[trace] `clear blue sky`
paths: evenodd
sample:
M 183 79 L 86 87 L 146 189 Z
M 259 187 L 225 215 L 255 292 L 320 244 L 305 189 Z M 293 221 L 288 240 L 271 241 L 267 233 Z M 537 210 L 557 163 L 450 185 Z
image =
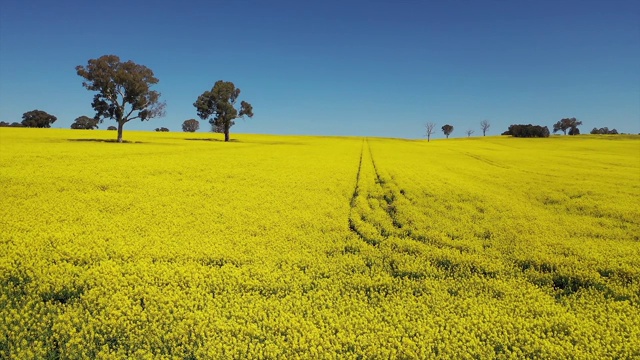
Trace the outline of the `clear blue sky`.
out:
M 104 1 L 48 1 L 0 0 L 0 121 L 21 121 L 22 113 L 38 108 L 59 117 L 54 127 L 68 128 L 78 115 L 94 115 L 90 105 L 94 94 L 83 88 L 74 68 L 102 55 L 113 54 L 151 68 L 160 81 L 156 87 L 167 104 L 166 117 L 145 122 L 135 120 L 125 125 L 126 129 L 153 129 L 162 125 L 178 132 L 184 120 L 197 117 L 193 101 L 219 79 L 233 81 L 242 91 L 241 99 L 252 103 L 255 113 L 254 119 L 239 120 L 231 132 L 249 133 L 355 135 L 418 138 L 424 136 L 424 122 L 454 125 L 454 136 L 464 136 L 467 128 L 480 133 L 478 122 L 488 118 L 492 123 L 490 134 L 500 134 L 512 123 L 531 123 L 549 126 L 564 117 L 575 117 L 584 122 L 582 132 L 604 126 L 632 133 L 640 133 L 640 1 L 347 1 Z M 101 125 L 101 129 L 116 123 L 110 119 Z M 201 120 L 201 131 L 208 131 L 209 125 Z

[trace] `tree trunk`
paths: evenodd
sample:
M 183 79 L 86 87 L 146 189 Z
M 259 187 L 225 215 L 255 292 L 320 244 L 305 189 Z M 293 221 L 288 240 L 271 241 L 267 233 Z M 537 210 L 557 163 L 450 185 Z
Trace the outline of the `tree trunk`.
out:
M 122 122 L 118 122 L 118 136 L 117 141 L 118 143 L 122 143 L 123 142 L 122 135 L 123 131 L 123 127 L 124 123 Z
M 428 135 L 428 142 L 430 142 L 430 135 Z
M 223 141 L 228 142 L 230 139 L 229 132 L 229 128 L 226 128 L 224 133 L 225 135 L 225 140 Z

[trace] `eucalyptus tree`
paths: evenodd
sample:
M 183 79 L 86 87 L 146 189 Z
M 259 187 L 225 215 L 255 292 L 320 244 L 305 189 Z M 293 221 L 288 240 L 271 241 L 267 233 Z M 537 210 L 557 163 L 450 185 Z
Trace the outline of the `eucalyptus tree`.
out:
M 223 130 L 226 143 L 230 140 L 229 132 L 231 127 L 235 124 L 235 119 L 246 116 L 250 118 L 254 116 L 252 105 L 245 101 L 241 101 L 239 108 L 236 108 L 236 104 L 241 91 L 231 82 L 218 80 L 210 91 L 206 91 L 201 94 L 193 105 L 197 110 L 197 115 L 203 120 L 209 119 L 209 123 L 212 125 L 212 129 Z
M 160 82 L 154 75 L 153 71 L 145 66 L 137 64 L 131 61 L 122 62 L 117 55 L 105 55 L 95 59 L 90 59 L 85 67 L 80 65 L 76 67 L 77 74 L 85 79 L 82 84 L 88 90 L 97 92 L 91 105 L 96 112 L 95 118 L 101 122 L 105 119 L 114 119 L 117 124 L 117 142 L 123 142 L 122 135 L 124 124 L 135 119 L 146 121 L 156 117 L 164 116 L 165 103 L 160 101 L 160 93 L 150 88 Z

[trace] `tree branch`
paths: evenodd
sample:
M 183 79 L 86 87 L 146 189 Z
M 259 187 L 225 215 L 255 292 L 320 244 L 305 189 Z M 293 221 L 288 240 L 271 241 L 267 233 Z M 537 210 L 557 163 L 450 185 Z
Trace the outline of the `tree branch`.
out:
M 134 107 L 132 107 L 132 108 L 127 115 L 122 119 L 128 119 L 124 122 L 129 122 L 127 121 L 140 117 L 138 116 L 132 118 L 129 118 L 129 117 L 134 111 Z
M 120 86 L 116 86 L 116 91 L 123 99 L 124 101 L 124 97 L 125 97 L 122 91 L 121 92 L 121 88 Z

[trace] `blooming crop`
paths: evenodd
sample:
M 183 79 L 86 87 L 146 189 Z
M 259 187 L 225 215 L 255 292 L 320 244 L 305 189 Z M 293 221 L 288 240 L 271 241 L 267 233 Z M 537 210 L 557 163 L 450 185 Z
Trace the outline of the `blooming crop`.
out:
M 640 158 L 638 137 L 588 136 L 524 139 L 493 137 L 424 142 L 388 139 L 249 135 L 237 134 L 237 140 L 226 144 L 205 133 L 128 132 L 131 143 L 113 144 L 107 131 L 0 128 L 0 358 L 122 359 L 249 358 L 627 358 L 640 357 Z

